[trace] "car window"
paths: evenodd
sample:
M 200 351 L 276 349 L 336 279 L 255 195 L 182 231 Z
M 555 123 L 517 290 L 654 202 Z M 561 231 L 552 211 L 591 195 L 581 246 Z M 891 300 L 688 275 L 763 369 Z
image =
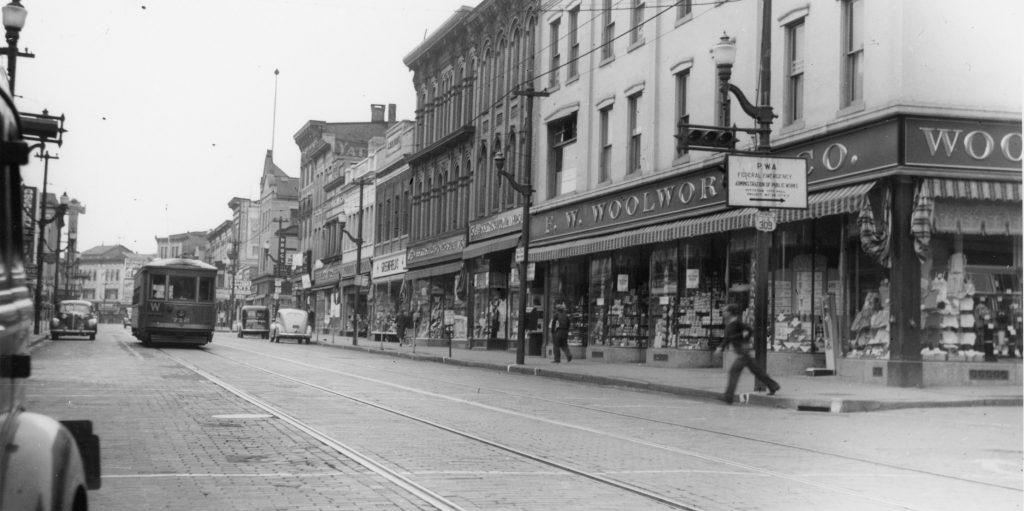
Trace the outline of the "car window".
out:
M 197 278 L 189 276 L 169 276 L 168 292 L 172 300 L 195 301 L 197 296 L 196 283 Z
M 60 311 L 65 313 L 88 314 L 92 313 L 92 306 L 87 304 L 75 303 L 60 303 Z
M 151 275 L 151 298 L 156 299 L 166 299 L 166 276 L 157 274 L 158 275 Z

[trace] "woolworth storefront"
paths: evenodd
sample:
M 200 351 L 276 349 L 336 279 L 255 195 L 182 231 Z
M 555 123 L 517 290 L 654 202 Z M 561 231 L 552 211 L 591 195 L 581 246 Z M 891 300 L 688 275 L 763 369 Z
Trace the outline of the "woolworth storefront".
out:
M 825 367 L 826 345 L 835 345 L 837 375 L 847 380 L 900 386 L 987 383 L 1021 384 L 1021 128 L 1019 122 L 900 116 L 884 119 L 806 142 L 777 148 L 775 154 L 809 159 L 807 210 L 778 210 L 769 264 L 769 373 L 802 375 L 807 367 Z M 720 309 L 729 302 L 753 309 L 754 209 L 728 209 L 724 157 L 718 156 L 697 169 L 679 169 L 639 180 L 630 189 L 533 210 L 531 256 L 543 281 L 545 311 L 561 300 L 567 304 L 572 324 L 569 341 L 575 355 L 606 362 L 637 362 L 670 367 L 713 367 L 723 363 L 712 354 L 724 334 Z

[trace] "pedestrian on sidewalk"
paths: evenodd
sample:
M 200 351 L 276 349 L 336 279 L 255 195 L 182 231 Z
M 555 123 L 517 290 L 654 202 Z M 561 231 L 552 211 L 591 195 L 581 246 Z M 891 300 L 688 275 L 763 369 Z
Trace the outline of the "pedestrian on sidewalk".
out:
M 404 345 L 406 341 L 406 337 L 407 329 L 410 325 L 411 321 L 410 317 L 404 309 L 401 309 L 396 318 L 396 332 L 400 346 Z
M 744 368 L 748 368 L 755 377 L 763 382 L 768 388 L 768 394 L 773 395 L 780 389 L 780 385 L 767 374 L 756 362 L 751 356 L 751 327 L 740 320 L 741 310 L 737 304 L 728 304 L 723 311 L 723 318 L 725 322 L 725 333 L 723 343 L 716 351 L 723 351 L 731 345 L 737 357 L 730 367 L 728 373 L 728 382 L 726 390 L 721 400 L 731 405 L 734 400 L 735 390 L 740 376 Z
M 572 357 L 567 344 L 569 325 L 569 319 L 564 301 L 556 304 L 556 310 L 551 322 L 551 331 L 553 332 L 554 346 L 554 359 L 551 363 L 560 363 L 561 351 L 564 350 L 567 362 L 572 362 Z

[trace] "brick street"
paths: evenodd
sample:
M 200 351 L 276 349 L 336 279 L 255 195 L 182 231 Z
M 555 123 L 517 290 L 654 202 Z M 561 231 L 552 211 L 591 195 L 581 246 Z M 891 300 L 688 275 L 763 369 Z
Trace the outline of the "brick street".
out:
M 92 493 L 93 507 L 106 509 L 430 509 L 426 503 L 317 440 L 178 363 L 186 363 L 326 435 L 464 509 L 660 509 L 672 506 L 559 468 L 566 466 L 643 490 L 694 509 L 1021 509 L 1020 408 L 1010 407 L 916 410 L 840 415 L 753 408 L 730 408 L 711 402 L 375 356 L 318 345 L 275 344 L 221 334 L 205 349 L 145 348 L 120 328 L 104 326 L 95 342 L 69 340 L 44 343 L 36 352 L 30 392 L 33 409 L 56 416 L 92 419 L 103 442 L 103 489 Z M 423 421 L 466 433 L 462 437 Z

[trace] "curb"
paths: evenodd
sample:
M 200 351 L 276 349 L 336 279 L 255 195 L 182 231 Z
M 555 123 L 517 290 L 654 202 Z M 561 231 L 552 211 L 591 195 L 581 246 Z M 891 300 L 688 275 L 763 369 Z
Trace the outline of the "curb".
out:
M 42 333 L 40 334 L 32 334 L 31 333 L 32 337 L 28 344 L 28 349 L 30 350 L 41 344 L 48 339 L 49 335 L 48 333 Z
M 463 367 L 476 368 L 557 379 L 574 382 L 644 391 L 665 393 L 685 397 L 706 400 L 715 400 L 721 396 L 719 392 L 641 381 L 585 374 L 563 372 L 526 366 L 506 365 L 451 358 L 439 355 L 391 351 L 365 346 L 357 346 L 317 343 L 324 346 L 419 361 L 439 363 Z M 737 404 L 799 411 L 837 413 L 850 413 L 923 408 L 938 408 L 996 406 L 1024 406 L 1024 397 L 995 397 L 941 401 L 887 401 L 848 399 L 774 397 L 756 393 L 737 394 Z

